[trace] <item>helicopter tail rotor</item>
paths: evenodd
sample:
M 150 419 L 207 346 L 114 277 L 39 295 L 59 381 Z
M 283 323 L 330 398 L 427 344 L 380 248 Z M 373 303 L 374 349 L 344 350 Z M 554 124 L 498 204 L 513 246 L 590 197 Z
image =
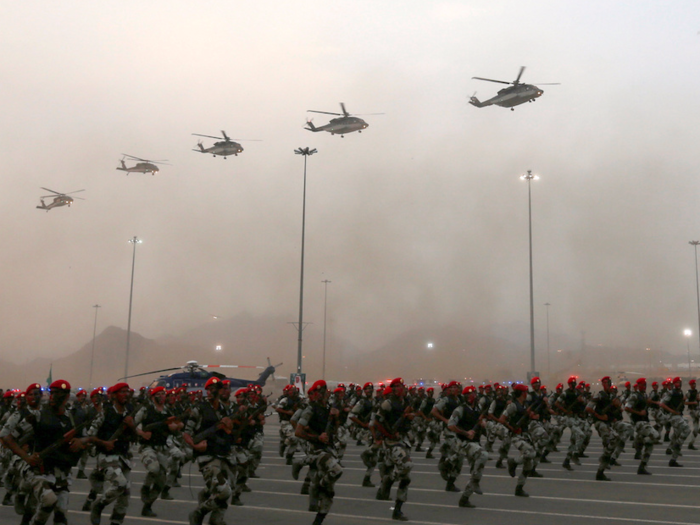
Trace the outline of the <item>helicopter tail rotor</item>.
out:
M 306 124 L 307 127 L 303 128 L 314 132 L 318 131 L 313 123 L 313 119 L 307 119 Z

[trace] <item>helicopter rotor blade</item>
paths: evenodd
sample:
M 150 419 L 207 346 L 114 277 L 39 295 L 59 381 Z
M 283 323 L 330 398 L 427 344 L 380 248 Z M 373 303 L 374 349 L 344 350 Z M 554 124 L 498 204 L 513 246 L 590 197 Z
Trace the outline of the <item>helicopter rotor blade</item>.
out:
M 533 85 L 561 85 L 561 83 L 533 83 Z
M 39 187 L 42 189 L 53 193 L 57 195 L 63 195 L 62 193 L 58 192 L 55 191 L 48 188 L 43 187 Z
M 202 134 L 192 133 L 192 135 L 216 139 L 219 140 L 225 140 L 225 138 L 223 137 L 219 137 L 207 135 Z
M 131 159 L 145 162 L 149 162 L 145 159 L 142 159 L 134 156 L 122 153 L 123 157 L 127 157 Z
M 525 66 L 521 66 L 520 70 L 516 79 L 513 83 L 514 84 L 518 84 L 521 77 L 525 69 Z
M 486 81 L 497 83 L 508 84 L 512 84 L 512 82 L 503 81 L 491 79 L 480 77 L 472 77 L 472 79 L 476 79 Z
M 85 191 L 85 189 L 80 189 L 82 190 L 78 190 L 71 192 L 66 193 L 65 195 L 70 195 L 76 193 Z
M 383 113 L 369 113 L 359 114 L 355 114 L 355 116 L 364 116 L 381 115 L 385 115 L 385 113 L 381 112 Z
M 329 112 L 312 110 L 307 110 L 307 112 L 312 112 L 316 113 L 334 115 L 341 116 L 344 114 L 338 113 Z
M 263 369 L 267 367 L 248 365 L 199 365 L 199 367 L 206 368 L 252 368 Z
M 176 368 L 171 368 L 153 371 L 148 372 L 119 378 L 119 380 L 127 379 L 135 377 L 139 377 L 141 376 L 170 371 L 181 370 L 184 368 L 182 367 L 174 367 Z
M 225 141 L 230 142 L 231 140 L 227 135 L 225 131 L 223 130 L 221 130 L 223 137 Z
M 342 112 L 345 117 L 349 116 L 349 113 L 347 111 L 343 102 L 340 103 L 340 104 Z

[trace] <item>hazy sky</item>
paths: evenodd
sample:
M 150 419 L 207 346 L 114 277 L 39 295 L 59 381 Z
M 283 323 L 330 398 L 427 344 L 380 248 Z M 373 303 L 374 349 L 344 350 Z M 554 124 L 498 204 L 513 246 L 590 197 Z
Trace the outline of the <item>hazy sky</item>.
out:
M 551 331 L 597 343 L 685 350 L 682 328 L 698 329 L 692 239 L 700 239 L 699 209 L 700 15 L 697 2 L 354 1 L 244 2 L 3 2 L 0 20 L 0 96 L 4 102 L 0 141 L 2 157 L 0 352 L 9 359 L 66 354 L 91 339 L 95 303 L 101 304 L 99 327 L 127 324 L 132 248 L 126 241 L 136 234 L 145 242 L 137 247 L 132 329 L 148 337 L 178 334 L 217 315 L 274 313 L 297 319 L 303 159 L 292 151 L 303 145 L 319 149 L 308 165 L 305 319 L 314 323 L 307 330 L 322 330 L 323 279 L 328 279 L 329 314 L 336 334 L 369 351 L 410 327 L 430 323 L 480 327 L 501 334 L 529 322 L 527 185 L 517 177 L 530 168 L 542 177 L 532 185 L 536 322 L 542 330 L 549 301 Z M 470 94 L 489 99 L 501 85 L 471 80 L 472 75 L 512 81 L 524 64 L 523 82 L 555 82 L 536 103 L 509 110 L 498 107 L 476 108 L 467 104 Z M 303 130 L 308 109 L 337 111 L 342 100 L 351 113 L 386 113 L 368 118 L 369 129 L 342 137 Z M 198 133 L 217 135 L 222 128 L 233 138 L 263 140 L 243 143 L 244 153 L 226 160 L 192 152 Z M 156 177 L 115 171 L 121 153 L 171 161 Z M 37 211 L 42 186 L 64 192 L 86 189 L 72 207 Z M 290 335 L 290 355 L 296 355 L 296 337 L 292 326 L 281 325 Z M 314 115 L 315 125 L 327 123 L 326 115 Z

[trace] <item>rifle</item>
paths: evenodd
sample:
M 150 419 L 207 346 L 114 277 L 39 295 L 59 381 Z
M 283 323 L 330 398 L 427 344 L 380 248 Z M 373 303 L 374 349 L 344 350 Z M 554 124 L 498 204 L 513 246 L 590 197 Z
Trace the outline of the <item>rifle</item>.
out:
M 142 427 L 142 431 L 147 432 L 152 431 L 162 426 L 167 426 L 173 423 L 180 422 L 183 416 L 181 415 L 179 416 L 171 416 L 164 420 L 152 423 Z
M 269 405 L 266 403 L 262 404 L 251 413 L 242 420 L 240 420 L 240 424 L 236 431 L 232 436 L 233 440 L 233 444 L 238 442 L 243 431 L 249 424 L 248 421 L 256 418 L 267 409 Z
M 86 427 L 92 423 L 92 419 L 85 421 L 67 432 L 58 440 L 38 452 L 39 457 L 43 460 L 46 457 L 59 449 L 64 445 L 68 443 L 74 439 L 79 431 Z
M 526 407 L 525 412 L 521 418 L 516 422 L 515 428 L 521 429 L 524 423 L 531 418 L 531 414 L 537 410 L 539 410 L 540 406 L 544 401 L 544 396 L 541 396 L 537 401 L 528 407 Z
M 230 418 L 224 416 L 220 421 L 197 434 L 192 438 L 194 443 L 197 444 L 211 436 L 215 434 L 219 430 L 224 430 L 228 434 L 230 434 L 232 430 L 232 424 Z
M 127 428 L 133 428 L 126 422 L 126 418 L 136 414 L 142 408 L 145 403 L 141 403 L 136 405 L 136 406 L 132 411 L 128 413 L 125 410 L 124 419 L 117 430 L 111 436 L 108 441 L 114 441 L 118 439 L 125 432 Z M 133 423 L 133 417 L 132 419 L 132 425 Z

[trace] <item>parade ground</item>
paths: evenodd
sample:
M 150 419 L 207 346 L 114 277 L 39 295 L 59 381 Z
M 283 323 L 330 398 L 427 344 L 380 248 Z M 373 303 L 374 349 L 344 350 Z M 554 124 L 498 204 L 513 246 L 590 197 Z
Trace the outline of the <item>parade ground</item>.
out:
M 506 470 L 495 469 L 493 459 L 487 464 L 481 484 L 484 494 L 470 497 L 477 508 L 458 508 L 460 494 L 447 492 L 437 469 L 438 453 L 435 459 L 425 459 L 425 452 L 412 452 L 413 468 L 408 500 L 402 509 L 412 523 L 418 525 L 451 525 L 464 524 L 515 525 L 654 524 L 683 525 L 700 523 L 700 451 L 684 450 L 679 461 L 684 468 L 669 468 L 664 444 L 656 446 L 649 466 L 652 476 L 639 476 L 630 442 L 620 460 L 621 465 L 607 472 L 611 482 L 595 481 L 597 457 L 601 450 L 601 442 L 595 433 L 580 466 L 570 473 L 561 467 L 568 439 L 568 430 L 559 446 L 560 452 L 550 454 L 551 464 L 540 464 L 538 471 L 545 477 L 528 479 L 525 488 L 530 498 L 514 497 L 515 481 Z M 225 520 L 228 525 L 257 524 L 303 525 L 313 522 L 315 513 L 308 512 L 308 497 L 299 494 L 306 468 L 298 482 L 291 477 L 291 469 L 277 453 L 279 426 L 274 415 L 266 426 L 265 448 L 258 478 L 247 481 L 253 492 L 242 494 L 244 506 L 227 508 Z M 329 525 L 362 525 L 391 522 L 393 501 L 375 500 L 376 489 L 360 487 L 365 470 L 359 456 L 363 448 L 349 444 L 343 463 L 345 472 L 337 483 L 334 504 L 325 522 Z M 204 483 L 195 465 L 188 464 L 183 471 L 182 487 L 171 489 L 172 501 L 157 500 L 153 507 L 157 518 L 140 517 L 141 505 L 139 491 L 146 472 L 135 455 L 131 480 L 131 501 L 125 525 L 173 524 L 188 525 L 188 513 L 195 508 L 197 495 Z M 89 525 L 89 514 L 80 510 L 89 490 L 89 481 L 74 479 L 71 487 L 69 525 Z M 0 507 L 0 525 L 16 525 L 21 521 L 11 506 Z M 468 465 L 455 483 L 462 490 L 468 478 Z M 102 517 L 102 525 L 109 525 L 109 506 Z M 379 475 L 375 470 L 372 480 L 377 484 Z M 90 460 L 88 473 L 95 463 Z

